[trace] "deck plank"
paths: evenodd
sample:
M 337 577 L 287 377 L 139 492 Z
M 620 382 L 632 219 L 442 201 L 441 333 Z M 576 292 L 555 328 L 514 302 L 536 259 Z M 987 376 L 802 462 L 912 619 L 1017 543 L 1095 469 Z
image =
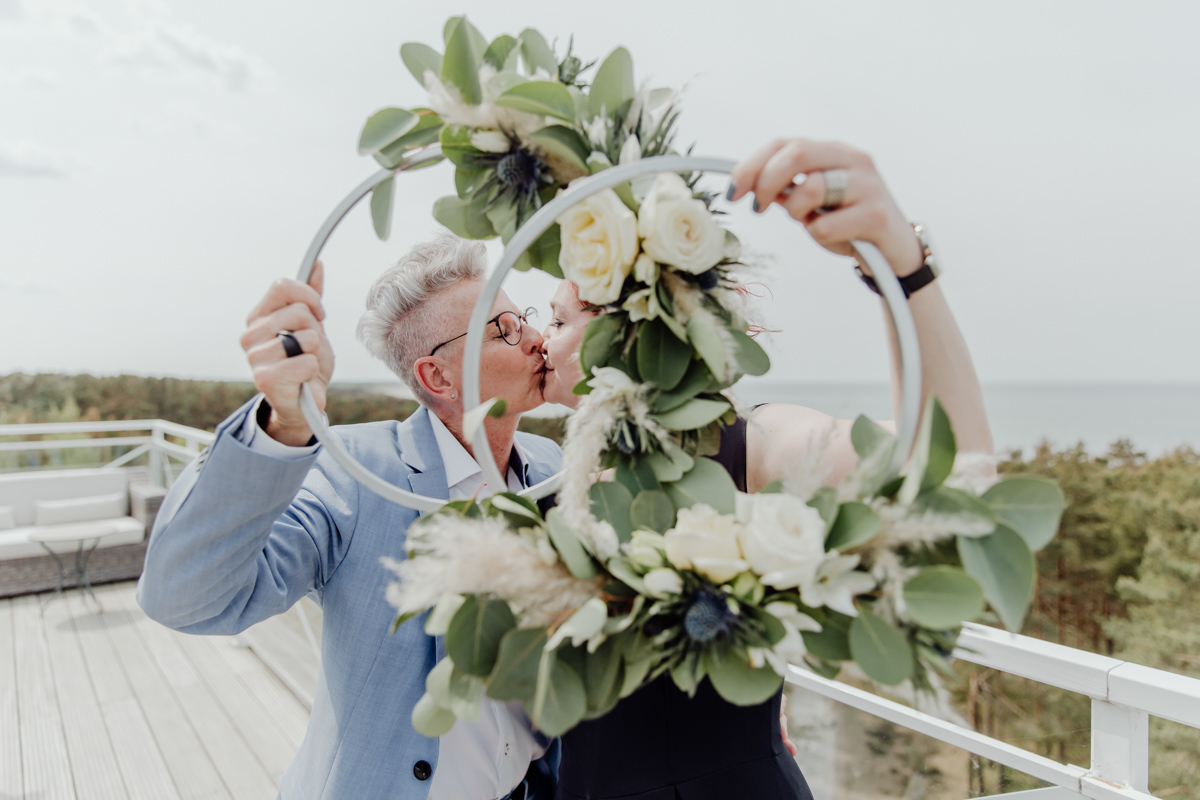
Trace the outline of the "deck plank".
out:
M 228 649 L 235 646 L 231 640 L 214 637 L 179 636 L 176 642 L 194 666 L 230 721 L 237 727 L 259 761 L 267 770 L 277 785 L 299 746 L 290 742 L 289 732 L 285 731 L 270 714 L 268 710 L 221 657 L 217 654 L 216 649 Z
M 143 714 L 123 665 L 117 655 L 108 636 L 104 616 L 85 606 L 77 595 L 69 602 L 74 631 L 79 641 L 111 746 L 114 768 L 120 773 L 125 785 L 125 796 L 131 800 L 178 800 L 179 796 L 155 739 Z
M 21 746 L 24 796 L 47 800 L 76 800 L 76 796 L 67 747 L 63 731 L 63 722 L 54 688 L 54 680 L 40 613 L 38 596 L 24 596 L 13 601 L 14 629 L 18 711 L 21 722 Z
M 245 646 L 231 642 L 229 647 L 219 647 L 214 650 L 225 662 L 230 670 L 240 678 L 247 688 L 265 708 L 270 718 L 276 722 L 293 753 L 299 749 L 306 732 L 310 714 L 308 710 L 296 696 L 273 674 L 268 670 L 254 652 Z
M 135 616 L 137 629 L 149 649 L 151 656 L 190 722 L 230 793 L 239 800 L 259 798 L 270 800 L 277 795 L 277 786 L 246 740 L 180 647 L 179 637 L 188 636 L 159 625 L 143 615 Z M 133 599 L 131 594 L 123 607 L 128 611 Z
M 0 798 L 15 798 L 24 797 L 20 735 L 20 722 L 17 699 L 17 681 L 12 600 L 0 600 Z
M 126 793 L 94 683 L 88 669 L 74 625 L 74 615 L 86 613 L 75 591 L 66 593 L 45 607 L 43 626 L 63 727 L 63 732 L 78 800 L 122 800 Z
M 125 670 L 130 683 L 176 788 L 182 800 L 233 800 L 212 761 L 171 689 L 155 664 L 148 648 L 136 629 L 137 617 L 144 617 L 133 601 L 133 587 L 130 583 L 97 590 L 106 607 L 104 620 L 108 636 Z

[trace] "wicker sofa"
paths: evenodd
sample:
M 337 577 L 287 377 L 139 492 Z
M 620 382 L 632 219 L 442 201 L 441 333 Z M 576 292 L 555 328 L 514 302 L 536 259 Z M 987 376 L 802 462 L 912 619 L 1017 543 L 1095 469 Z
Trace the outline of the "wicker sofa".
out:
M 50 529 L 80 538 L 104 534 L 88 562 L 88 577 L 93 584 L 136 578 L 141 572 L 147 537 L 165 490 L 148 483 L 144 469 L 81 469 L 0 474 L 0 598 L 55 588 L 59 578 L 59 567 L 43 546 L 29 537 L 37 531 Z M 72 562 L 76 544 L 52 546 Z

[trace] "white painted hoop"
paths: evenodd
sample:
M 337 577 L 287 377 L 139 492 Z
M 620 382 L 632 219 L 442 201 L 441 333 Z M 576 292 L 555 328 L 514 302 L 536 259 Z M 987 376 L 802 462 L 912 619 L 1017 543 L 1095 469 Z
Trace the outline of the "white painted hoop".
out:
M 571 186 L 536 212 L 511 238 L 497 267 L 488 280 L 472 312 L 464 357 L 464 410 L 476 409 L 481 403 L 479 378 L 483 337 L 487 317 L 507 275 L 521 255 L 572 205 L 597 193 L 642 176 L 662 172 L 702 172 L 731 173 L 736 162 L 725 159 L 690 156 L 660 156 L 607 169 Z M 871 243 L 856 241 L 851 242 L 859 258 L 870 268 L 889 310 L 901 357 L 901 406 L 897 434 L 898 441 L 889 466 L 889 475 L 896 475 L 907 458 L 916 435 L 920 411 L 921 372 L 919 347 L 914 320 L 899 282 L 882 253 Z M 317 439 L 326 445 L 337 462 L 362 484 L 388 500 L 422 511 L 438 509 L 445 501 L 398 489 L 365 468 L 351 456 L 316 408 L 307 384 L 301 389 L 301 408 Z M 321 227 L 306 254 L 296 279 L 306 281 L 325 243 L 343 217 L 377 185 L 397 173 L 442 159 L 440 146 L 434 145 L 411 153 L 396 170 L 383 169 L 362 183 L 343 200 Z M 477 460 L 487 482 L 500 487 L 506 483 L 495 463 L 484 428 L 480 425 L 473 441 L 475 452 L 489 456 Z M 561 471 L 545 481 L 519 492 L 534 501 L 557 491 L 565 474 Z

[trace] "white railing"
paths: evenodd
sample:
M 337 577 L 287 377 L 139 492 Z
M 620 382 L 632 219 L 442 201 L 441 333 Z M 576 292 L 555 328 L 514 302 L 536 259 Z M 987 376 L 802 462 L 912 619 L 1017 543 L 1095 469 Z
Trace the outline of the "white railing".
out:
M 1195 679 L 984 626 L 967 623 L 954 654 L 958 659 L 1091 697 L 1091 768 L 1064 764 L 843 683 L 792 666 L 789 683 L 1002 764 L 1051 784 L 1050 788 L 1019 793 L 1022 798 L 1049 800 L 1082 796 L 1099 800 L 1153 800 L 1149 792 L 1149 719 L 1151 715 L 1200 729 L 1200 680 Z
M 196 457 L 202 449 L 214 440 L 215 434 L 164 420 L 131 420 L 83 422 L 18 424 L 0 425 L 0 453 L 25 451 L 122 447 L 127 446 L 133 448 L 100 466 L 106 469 L 114 469 L 130 463 L 144 454 L 148 455 L 150 479 L 168 488 L 174 483 L 176 471 L 171 460 L 186 464 Z M 60 436 L 64 434 L 93 434 L 114 432 L 132 435 L 73 438 L 61 438 L 8 441 L 12 437 L 45 436 Z

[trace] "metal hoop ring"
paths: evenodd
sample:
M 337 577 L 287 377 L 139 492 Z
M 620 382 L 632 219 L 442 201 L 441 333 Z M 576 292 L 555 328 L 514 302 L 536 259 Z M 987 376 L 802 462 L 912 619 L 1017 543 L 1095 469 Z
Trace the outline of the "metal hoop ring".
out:
M 535 213 L 513 236 L 478 299 L 471 316 L 464 361 L 464 408 L 469 410 L 480 406 L 480 374 L 483 336 L 487 316 L 509 271 L 524 252 L 572 205 L 599 192 L 641 176 L 661 172 L 686 172 L 697 171 L 730 174 L 736 164 L 733 160 L 690 156 L 661 156 L 609 168 L 565 190 Z M 881 252 L 869 242 L 852 241 L 857 256 L 870 267 L 889 310 L 901 357 L 901 410 L 898 422 L 898 442 L 889 465 L 889 475 L 898 474 L 915 440 L 920 410 L 920 356 L 915 324 L 899 281 Z M 329 448 L 331 456 L 357 480 L 386 499 L 420 511 L 436 510 L 445 501 L 409 492 L 384 481 L 355 460 L 318 412 L 307 383 L 301 387 L 301 410 L 317 438 Z M 354 189 L 331 214 L 316 235 L 305 256 L 296 279 L 306 282 L 324 245 L 341 220 L 374 187 L 395 174 L 442 160 L 440 146 L 434 145 L 412 153 L 395 170 L 383 169 Z M 486 481 L 498 486 L 506 484 L 492 456 L 485 429 L 480 425 L 473 442 L 476 453 L 488 455 L 478 460 Z M 561 472 L 519 494 L 537 500 L 558 490 L 565 474 Z

